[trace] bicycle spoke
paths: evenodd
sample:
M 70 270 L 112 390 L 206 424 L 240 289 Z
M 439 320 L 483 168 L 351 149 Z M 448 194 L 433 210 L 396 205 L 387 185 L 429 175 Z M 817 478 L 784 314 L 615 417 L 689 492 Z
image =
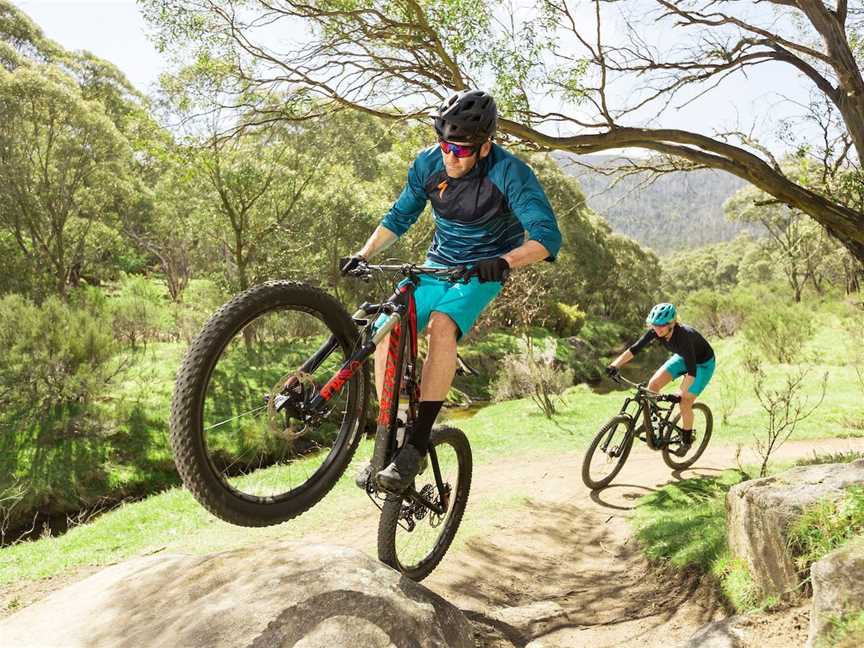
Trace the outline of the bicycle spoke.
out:
M 222 479 L 243 496 L 254 499 L 279 497 L 305 484 L 325 463 L 345 421 L 351 416 L 348 401 L 350 387 L 346 387 L 330 401 L 330 409 L 325 415 L 309 418 L 304 407 L 347 358 L 348 351 L 337 345 L 324 354 L 319 351 L 327 346 L 332 334 L 316 316 L 303 311 L 285 309 L 266 313 L 238 332 L 226 346 L 211 373 L 204 398 L 202 427 L 208 452 Z M 277 395 L 286 395 L 287 401 L 279 402 L 280 412 L 275 409 Z M 298 371 L 301 365 L 313 370 L 314 374 Z M 320 355 L 314 363 L 307 362 L 317 351 Z

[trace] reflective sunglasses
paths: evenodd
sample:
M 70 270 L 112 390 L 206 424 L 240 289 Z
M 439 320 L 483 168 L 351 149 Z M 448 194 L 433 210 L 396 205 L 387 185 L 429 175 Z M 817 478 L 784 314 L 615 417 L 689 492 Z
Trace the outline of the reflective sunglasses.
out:
M 458 158 L 466 158 L 472 156 L 479 150 L 480 146 L 462 145 L 452 143 L 445 140 L 439 140 L 439 144 L 443 153 L 451 153 Z

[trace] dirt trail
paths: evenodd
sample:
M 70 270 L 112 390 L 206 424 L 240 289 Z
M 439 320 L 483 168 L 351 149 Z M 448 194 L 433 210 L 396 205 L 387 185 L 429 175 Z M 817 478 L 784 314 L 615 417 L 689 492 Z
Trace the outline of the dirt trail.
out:
M 627 518 L 639 497 L 675 479 L 714 474 L 735 464 L 735 447 L 711 446 L 695 468 L 672 475 L 659 456 L 642 446 L 635 448 L 613 486 L 593 494 L 580 482 L 581 452 L 518 461 L 511 459 L 475 466 L 464 531 L 439 567 L 423 584 L 462 609 L 475 626 L 479 645 L 487 648 L 522 647 L 536 648 L 673 647 L 687 640 L 702 624 L 728 615 L 697 577 L 666 576 L 649 568 L 631 536 Z M 344 544 L 369 552 L 376 534 L 377 517 L 364 505 L 335 515 L 332 523 L 304 536 L 304 541 Z M 759 648 L 786 648 L 803 645 L 806 634 L 806 610 L 796 610 L 753 622 L 752 632 Z M 778 460 L 851 450 L 864 450 L 864 439 L 831 439 L 788 443 L 777 453 Z M 515 511 L 511 506 L 494 521 L 472 525 L 471 514 L 478 515 L 483 502 L 514 491 L 527 499 Z M 56 589 L 97 571 L 89 568 L 31 586 L 22 601 L 27 606 Z M 744 462 L 753 463 L 756 458 L 744 456 Z M 471 526 L 484 529 L 472 534 Z
M 674 646 L 687 640 L 701 625 L 728 614 L 717 603 L 717 598 L 694 578 L 666 578 L 648 566 L 631 536 L 627 518 L 639 497 L 677 478 L 714 474 L 735 464 L 735 447 L 711 447 L 696 467 L 673 476 L 658 454 L 641 447 L 634 451 L 613 486 L 593 494 L 583 487 L 579 475 L 581 455 L 575 454 L 516 465 L 510 462 L 479 466 L 475 468 L 473 502 L 507 484 L 520 483 L 530 498 L 516 519 L 500 520 L 491 536 L 470 538 L 464 547 L 451 553 L 424 584 L 460 607 L 476 625 L 481 646 L 528 646 L 538 648 L 590 646 L 594 648 L 635 646 L 642 648 Z M 801 646 L 806 638 L 806 614 L 797 609 L 753 625 L 754 640 L 763 648 Z M 786 444 L 777 455 L 778 460 L 846 450 L 864 450 L 864 439 L 830 439 Z

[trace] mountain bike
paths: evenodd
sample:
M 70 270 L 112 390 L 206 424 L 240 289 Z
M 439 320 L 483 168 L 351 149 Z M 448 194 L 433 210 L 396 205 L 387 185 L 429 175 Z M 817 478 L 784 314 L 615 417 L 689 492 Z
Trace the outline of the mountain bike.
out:
M 356 450 L 368 407 L 371 383 L 368 359 L 390 333 L 384 383 L 369 474 L 362 487 L 381 511 L 378 532 L 378 559 L 418 581 L 428 575 L 443 558 L 460 524 L 470 489 L 473 456 L 466 435 L 454 427 L 438 427 L 432 431 L 426 468 L 403 493 L 389 493 L 380 488 L 373 475 L 392 461 L 416 418 L 419 395 L 415 290 L 421 275 L 434 275 L 454 282 L 468 280 L 465 268 L 440 269 L 413 265 L 371 265 L 365 262 L 351 274 L 367 281 L 376 273 L 403 275 L 391 297 L 380 303 L 363 302 L 352 316 L 330 294 L 304 283 L 277 280 L 251 288 L 233 298 L 214 314 L 193 341 L 178 372 L 171 410 L 170 437 L 177 468 L 186 487 L 207 510 L 229 523 L 246 526 L 263 526 L 281 523 L 302 514 L 321 500 L 341 477 Z M 408 402 L 405 422 L 398 419 L 399 391 Z
M 608 486 L 624 466 L 635 439 L 643 440 L 651 450 L 660 450 L 665 464 L 674 470 L 682 470 L 691 466 L 702 455 L 710 440 L 713 427 L 713 414 L 706 404 L 699 402 L 693 404 L 694 421 L 692 443 L 686 450 L 682 447 L 681 428 L 677 425 L 680 418 L 680 411 L 672 416 L 679 399 L 677 395 L 663 395 L 648 390 L 644 383 L 636 384 L 620 376 L 616 379 L 635 388 L 635 394 L 626 398 L 618 414 L 601 427 L 586 451 L 582 467 L 582 478 L 585 485 L 594 490 Z

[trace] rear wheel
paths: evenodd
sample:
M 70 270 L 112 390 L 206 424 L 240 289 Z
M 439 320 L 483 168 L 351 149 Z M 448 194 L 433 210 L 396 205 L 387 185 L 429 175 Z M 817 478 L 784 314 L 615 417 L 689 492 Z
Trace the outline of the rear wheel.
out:
M 585 485 L 592 489 L 598 489 L 608 486 L 621 470 L 629 455 L 633 441 L 633 436 L 630 431 L 634 421 L 629 415 L 619 414 L 608 421 L 600 430 L 594 438 L 586 451 L 582 467 L 582 478 Z
M 713 415 L 709 407 L 703 403 L 694 403 L 693 408 L 694 415 L 692 444 L 687 452 L 680 457 L 676 453 L 681 447 L 680 433 L 674 429 L 662 449 L 663 461 L 674 470 L 681 470 L 689 467 L 698 460 L 705 450 L 710 440 L 713 428 Z M 670 421 L 671 425 L 677 425 L 680 419 L 680 412 Z
M 364 417 L 369 380 L 367 367 L 359 368 L 321 411 L 313 412 L 308 406 L 313 397 L 353 352 L 359 340 L 357 328 L 341 304 L 325 292 L 298 282 L 277 281 L 256 286 L 235 297 L 212 316 L 190 347 L 178 373 L 172 403 L 170 426 L 175 462 L 185 485 L 205 508 L 225 521 L 244 526 L 266 526 L 293 518 L 317 503 L 340 477 L 357 447 L 359 423 Z M 306 361 L 318 352 L 319 361 L 312 367 Z
M 398 495 L 388 495 L 382 509 L 378 531 L 378 559 L 401 572 L 409 578 L 418 582 L 430 574 L 443 558 L 456 534 L 466 506 L 471 484 L 472 460 L 469 442 L 462 431 L 450 427 L 440 427 L 433 430 L 429 446 L 434 449 L 444 487 L 443 493 L 437 486 L 430 454 L 430 461 L 424 472 L 415 479 L 415 490 L 427 500 L 443 506 L 443 514 L 436 513 L 427 507 Z

